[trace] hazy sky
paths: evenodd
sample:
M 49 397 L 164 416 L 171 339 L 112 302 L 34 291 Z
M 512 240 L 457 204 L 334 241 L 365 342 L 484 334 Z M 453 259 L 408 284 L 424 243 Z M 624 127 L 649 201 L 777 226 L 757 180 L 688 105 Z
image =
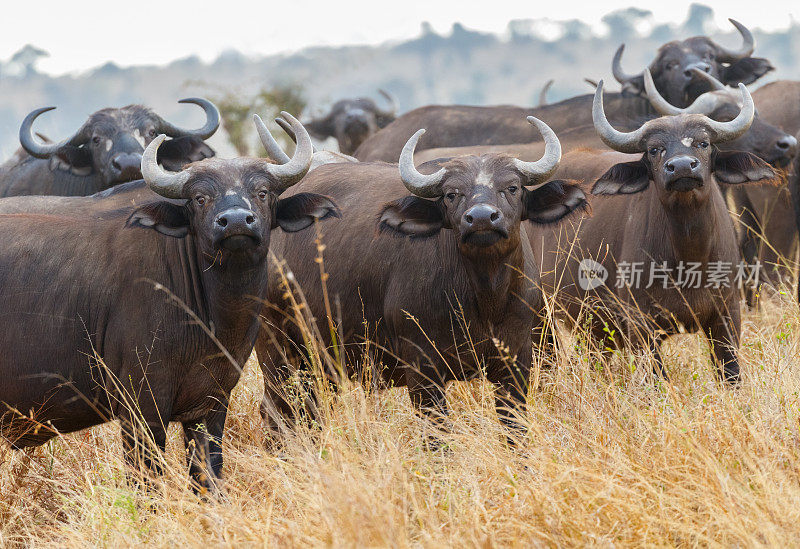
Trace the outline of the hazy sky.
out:
M 445 33 L 456 20 L 473 29 L 500 32 L 510 19 L 533 18 L 567 19 L 580 18 L 599 29 L 601 17 L 608 12 L 634 4 L 633 0 L 592 1 L 580 0 L 494 0 L 487 2 L 424 0 L 331 0 L 320 2 L 306 0 L 260 1 L 227 0 L 212 2 L 197 0 L 192 2 L 139 0 L 121 2 L 95 0 L 23 2 L 4 2 L 0 35 L 0 59 L 6 59 L 28 42 L 48 51 L 51 56 L 41 62 L 40 67 L 51 74 L 83 70 L 111 61 L 123 66 L 138 64 L 159 64 L 194 54 L 210 61 L 225 49 L 235 48 L 247 54 L 266 54 L 297 50 L 312 45 L 371 44 L 417 36 L 422 21 L 429 21 L 437 31 Z M 727 17 L 738 19 L 749 26 L 768 29 L 785 28 L 794 20 L 800 20 L 799 1 L 710 0 L 701 2 L 714 8 L 717 24 L 728 29 Z M 656 22 L 679 22 L 684 21 L 690 0 L 661 1 L 637 4 L 652 11 Z

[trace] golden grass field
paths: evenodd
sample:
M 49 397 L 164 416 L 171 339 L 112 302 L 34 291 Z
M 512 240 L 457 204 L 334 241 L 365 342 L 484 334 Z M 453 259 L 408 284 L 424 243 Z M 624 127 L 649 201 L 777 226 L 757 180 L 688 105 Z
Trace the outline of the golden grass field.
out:
M 280 451 L 268 450 L 258 408 L 263 393 L 261 375 L 252 357 L 234 394 L 226 431 L 224 500 L 197 497 L 188 486 L 181 433 L 173 426 L 168 440 L 166 474 L 147 489 L 130 482 L 116 422 L 56 439 L 28 454 L 0 448 L 0 544 L 32 546 L 309 546 L 366 547 L 655 545 L 710 546 L 796 546 L 800 529 L 800 373 L 796 365 L 800 332 L 800 314 L 791 294 L 768 292 L 760 311 L 745 313 L 741 360 L 744 384 L 737 390 L 725 388 L 714 378 L 706 342 L 696 334 L 674 337 L 663 348 L 671 383 L 658 386 L 651 381 L 647 356 L 618 355 L 605 360 L 590 352 L 574 337 L 560 348 L 557 368 L 537 375 L 538 387 L 531 391 L 527 415 L 531 431 L 521 447 L 509 448 L 494 411 L 491 386 L 486 382 L 454 383 L 447 392 L 452 408 L 452 431 L 444 436 L 446 447 L 431 453 L 423 448 L 424 422 L 413 413 L 405 388 L 371 393 L 354 384 L 345 384 L 337 394 L 322 394 L 322 426 L 304 425 L 288 438 Z

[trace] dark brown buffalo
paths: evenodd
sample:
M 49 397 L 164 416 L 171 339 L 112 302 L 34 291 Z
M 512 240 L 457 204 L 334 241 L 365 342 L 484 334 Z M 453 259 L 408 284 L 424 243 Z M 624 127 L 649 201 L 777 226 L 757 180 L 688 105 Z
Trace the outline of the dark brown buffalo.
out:
M 524 122 L 525 116 L 533 116 L 545 120 L 559 135 L 568 129 L 591 125 L 591 112 L 592 94 L 575 97 L 553 104 L 535 108 L 508 106 L 481 107 L 465 106 L 427 106 L 409 111 L 365 141 L 353 155 L 361 161 L 394 161 L 398 156 L 407 136 L 420 126 L 432 128 L 420 141 L 419 151 L 433 148 L 523 143 L 530 140 L 530 133 Z M 708 89 L 708 85 L 691 68 L 705 68 L 687 60 L 708 55 L 714 43 L 705 37 L 696 37 L 680 43 L 671 43 L 663 47 L 651 67 L 661 75 L 667 73 L 666 64 L 673 63 L 672 53 L 668 56 L 663 52 L 672 51 L 681 43 L 687 61 L 685 68 L 693 77 L 684 81 L 680 94 L 687 94 L 687 102 L 673 103 L 681 106 L 690 103 Z M 606 113 L 612 123 L 624 125 L 625 121 L 650 118 L 655 114 L 647 99 L 630 93 L 630 86 L 622 94 L 607 94 Z M 768 62 L 745 56 L 725 73 L 726 82 L 752 82 L 771 67 Z M 720 59 L 713 64 L 715 68 L 711 73 L 719 77 L 721 59 L 731 59 L 737 55 L 743 55 L 753 47 L 752 37 L 747 29 L 736 23 L 746 40 L 741 52 L 729 52 L 718 46 L 714 46 Z M 663 77 L 656 78 L 657 90 L 669 95 L 669 101 L 675 92 L 662 89 Z M 643 91 L 643 73 L 630 78 L 640 82 Z M 751 65 L 754 71 L 749 77 L 743 67 Z M 620 75 L 618 62 L 614 72 Z
M 767 281 L 775 283 L 781 281 L 790 282 L 794 277 L 800 219 L 793 208 L 791 197 L 800 185 L 800 173 L 796 162 L 788 166 L 782 165 L 788 171 L 787 184 L 778 187 L 744 186 L 731 193 L 736 210 L 741 216 L 742 224 L 750 229 L 741 231 L 742 246 L 750 260 L 757 258 L 764 264 Z M 765 85 L 754 92 L 753 97 L 761 117 L 786 132 L 800 138 L 800 82 L 782 80 Z M 754 303 L 752 295 L 748 295 L 750 305 Z
M 555 293 L 556 301 L 572 321 L 587 313 L 594 335 L 611 343 L 653 348 L 659 372 L 663 372 L 658 347 L 665 336 L 678 333 L 680 325 L 689 331 L 701 331 L 710 338 L 719 375 L 732 384 L 740 380 L 737 353 L 740 331 L 740 293 L 735 281 L 740 258 L 734 228 L 719 186 L 755 182 L 772 182 L 776 174 L 766 162 L 747 152 L 719 151 L 714 144 L 736 139 L 748 129 L 754 114 L 754 105 L 744 85 L 740 86 L 743 105 L 739 116 L 729 122 L 716 122 L 701 114 L 682 114 L 649 121 L 630 134 L 614 130 L 602 112 L 602 81 L 595 95 L 593 114 L 598 133 L 609 147 L 621 152 L 577 151 L 566 155 L 558 176 L 593 181 L 592 193 L 599 196 L 592 201 L 593 215 L 552 230 L 543 228 L 532 233 L 532 247 L 542 249 L 542 283 L 546 293 Z M 636 264 L 642 264 L 642 283 L 616 285 L 621 274 Z M 603 280 L 603 270 L 608 276 L 605 283 L 593 288 L 588 280 Z M 649 277 L 651 272 L 668 276 L 667 282 Z M 688 274 L 693 270 L 700 273 L 699 282 Z M 581 275 L 581 262 L 590 259 L 602 267 L 584 262 Z M 593 278 L 586 269 L 600 275 Z
M 149 108 L 139 105 L 103 109 L 94 113 L 74 135 L 57 144 L 38 142 L 33 133 L 32 126 L 36 118 L 55 107 L 36 109 L 27 116 L 20 127 L 21 150 L 0 167 L 0 197 L 29 195 L 87 196 L 117 184 L 141 178 L 140 166 L 143 150 L 158 134 L 163 133 L 172 138 L 159 149 L 159 162 L 167 169 L 176 171 L 191 162 L 214 156 L 214 151 L 203 141 L 216 132 L 219 125 L 219 111 L 210 101 L 198 98 L 189 98 L 179 102 L 196 104 L 203 108 L 207 119 L 204 126 L 195 130 L 181 129 L 166 121 Z
M 281 167 L 260 159 L 202 160 L 177 173 L 164 171 L 155 160 L 165 135 L 158 136 L 143 153 L 142 172 L 151 192 L 134 182 L 90 197 L 19 197 L 0 200 L 0 224 L 6 241 L 0 252 L 0 331 L 2 338 L 0 400 L 4 410 L 0 423 L 3 435 L 16 449 L 40 445 L 55 436 L 120 418 L 127 457 L 158 468 L 146 450 L 142 434 L 148 431 L 155 446 L 163 451 L 168 421 L 183 423 L 193 479 L 211 489 L 222 468 L 220 442 L 230 393 L 253 346 L 268 275 L 267 255 L 272 229 L 299 230 L 326 216 L 338 214 L 334 205 L 322 196 L 304 193 L 281 199 L 279 195 L 307 173 L 312 151 L 310 139 L 297 121 L 291 119 L 301 141 L 292 160 Z
M 342 209 L 344 222 L 327 225 L 324 232 L 327 297 L 323 292 L 314 234 L 275 236 L 272 249 L 304 293 L 309 312 L 320 324 L 320 332 L 330 341 L 325 301 L 337 304 L 332 321 L 350 366 L 360 363 L 365 333 L 377 345 L 375 363 L 383 367 L 370 378 L 408 388 L 414 407 L 424 412 L 446 412 L 445 382 L 476 377 L 484 370 L 487 378 L 499 386 L 497 402 L 502 420 L 513 424 L 511 409 L 523 403 L 532 359 L 531 332 L 543 301 L 536 287 L 539 272 L 522 220 L 543 224 L 554 223 L 586 202 L 579 187 L 563 181 L 546 181 L 560 158 L 560 147 L 554 133 L 543 123 L 532 118 L 549 145 L 541 161 L 521 162 L 502 154 L 462 158 L 417 171 L 413 163 L 414 149 L 423 129 L 409 139 L 398 164 L 372 163 L 343 163 L 320 166 L 304 179 L 305 189 L 331 196 Z M 256 348 L 274 410 L 263 410 L 274 430 L 293 415 L 284 384 L 293 369 L 284 362 L 284 353 L 304 346 L 302 332 L 291 319 L 294 313 L 281 283 L 273 276 L 268 299 L 274 308 L 264 310 L 266 324 L 274 328 L 260 333 Z M 508 360 L 502 361 L 499 342 L 508 349 Z
M 702 93 L 708 89 L 705 81 L 697 75 L 695 70 L 707 73 L 728 85 L 734 86 L 739 83 L 750 84 L 774 68 L 767 59 L 750 57 L 755 49 L 755 40 L 747 27 L 732 19 L 728 19 L 742 35 L 743 43 L 739 50 L 731 50 L 721 46 L 706 36 L 698 36 L 679 41 L 672 41 L 660 47 L 655 58 L 648 67 L 659 92 L 670 104 L 680 107 L 687 107 Z M 612 63 L 613 76 L 623 85 L 623 91 L 631 91 L 640 94 L 645 92 L 643 73 L 633 75 L 627 74 L 621 69 L 621 59 L 624 48 L 624 44 L 617 50 Z
M 304 123 L 305 127 L 314 138 L 324 140 L 333 136 L 337 141 L 340 152 L 350 155 L 371 135 L 380 129 L 385 127 L 395 119 L 397 111 L 397 103 L 393 96 L 384 90 L 378 91 L 390 104 L 390 109 L 381 109 L 372 99 L 364 97 L 352 99 L 343 99 L 336 102 L 325 116 L 315 118 Z
M 737 116 L 741 108 L 741 95 L 707 74 L 702 76 L 714 89 L 704 93 L 687 108 L 674 107 L 660 95 L 646 69 L 646 94 L 654 109 L 652 115 L 639 115 L 627 117 L 620 113 L 615 122 L 616 126 L 627 129 L 634 129 L 647 120 L 656 119 L 659 115 L 704 114 L 717 121 L 731 121 Z M 756 111 L 750 129 L 738 138 L 719 145 L 720 150 L 751 152 L 776 167 L 786 167 L 797 154 L 797 142 L 795 138 L 769 123 Z M 417 162 L 421 163 L 440 158 L 451 158 L 467 154 L 508 153 L 525 161 L 540 157 L 543 149 L 542 142 L 529 141 L 507 145 L 494 145 L 429 149 L 416 155 Z M 596 132 L 593 123 L 560 132 L 559 137 L 564 151 L 570 151 L 581 147 L 604 148 L 604 144 Z
M 415 109 L 404 114 L 364 142 L 353 155 L 361 161 L 394 161 L 398 158 L 408 136 L 422 125 L 431 128 L 420 140 L 419 147 L 421 151 L 434 148 L 513 144 L 533 141 L 529 125 L 525 121 L 527 116 L 533 116 L 548 121 L 558 134 L 569 129 L 592 124 L 590 117 L 592 96 L 587 94 L 575 97 L 556 103 L 534 108 L 527 108 L 512 106 L 494 106 L 488 107 L 453 105 L 431 105 Z M 631 118 L 652 116 L 654 112 L 647 98 L 620 94 L 609 94 L 608 101 L 609 118 L 613 121 L 624 120 Z

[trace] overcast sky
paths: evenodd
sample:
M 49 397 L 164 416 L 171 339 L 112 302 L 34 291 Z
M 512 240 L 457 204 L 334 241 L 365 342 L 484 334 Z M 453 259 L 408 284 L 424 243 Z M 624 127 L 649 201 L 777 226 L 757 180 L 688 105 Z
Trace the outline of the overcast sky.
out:
M 84 70 L 111 61 L 123 66 L 142 64 L 161 64 L 193 54 L 212 61 L 223 49 L 235 48 L 247 54 L 259 55 L 298 50 L 313 45 L 373 44 L 417 36 L 422 21 L 429 21 L 438 32 L 446 32 L 456 20 L 473 29 L 502 32 L 510 19 L 535 18 L 565 19 L 579 18 L 600 29 L 600 20 L 605 13 L 634 4 L 632 0 L 593 1 L 579 0 L 494 0 L 487 2 L 428 0 L 328 0 L 321 2 L 305 0 L 268 1 L 238 0 L 184 2 L 171 0 L 122 2 L 103 0 L 54 1 L 26 2 L 17 0 L 3 3 L 0 37 L 0 59 L 6 59 L 25 44 L 30 43 L 50 52 L 50 57 L 39 64 L 42 69 L 54 74 Z M 800 20 L 800 1 L 709 0 L 701 2 L 714 8 L 718 26 L 728 28 L 727 17 L 734 17 L 749 26 L 768 29 L 785 28 L 794 20 Z M 636 3 L 642 8 L 652 10 L 656 23 L 684 21 L 690 0 L 661 0 L 653 3 Z

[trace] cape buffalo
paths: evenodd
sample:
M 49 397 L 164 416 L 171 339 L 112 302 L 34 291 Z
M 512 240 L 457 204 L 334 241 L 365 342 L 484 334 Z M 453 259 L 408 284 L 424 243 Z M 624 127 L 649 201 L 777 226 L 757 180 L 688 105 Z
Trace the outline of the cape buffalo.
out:
M 378 130 L 385 127 L 395 119 L 397 110 L 397 103 L 394 97 L 384 90 L 377 90 L 390 104 L 390 109 L 382 109 L 370 98 L 343 99 L 336 102 L 327 115 L 303 123 L 313 138 L 324 140 L 330 137 L 335 137 L 339 147 L 339 151 L 348 155 L 352 155 L 362 142 Z
M 206 99 L 190 98 L 179 102 L 196 104 L 204 110 L 207 119 L 204 126 L 195 130 L 182 129 L 166 121 L 150 109 L 140 105 L 131 105 L 120 108 L 107 108 L 93 113 L 76 133 L 59 143 L 39 143 L 33 134 L 32 125 L 37 117 L 55 107 L 35 109 L 24 120 L 19 131 L 22 150 L 0 167 L 0 197 L 30 195 L 86 196 L 103 190 L 120 183 L 141 178 L 140 166 L 143 149 L 159 134 L 163 133 L 172 138 L 159 149 L 159 162 L 167 169 L 176 171 L 191 162 L 214 156 L 214 152 L 203 140 L 213 135 L 219 126 L 220 116 L 216 107 Z
M 561 157 L 557 136 L 542 122 L 531 117 L 548 144 L 542 159 L 526 163 L 501 154 L 460 158 L 436 166 L 435 173 L 422 174 L 413 166 L 414 149 L 424 130 L 417 131 L 407 142 L 398 164 L 374 163 L 338 163 L 318 167 L 303 180 L 305 189 L 334 197 L 347 222 L 330 224 L 324 231 L 326 284 L 322 285 L 314 234 L 276 235 L 271 250 L 280 261 L 276 265 L 303 289 L 305 308 L 317 321 L 335 326 L 337 344 L 333 343 L 329 328 L 320 330 L 330 346 L 341 345 L 348 365 L 358 364 L 364 350 L 364 336 L 376 344 L 375 364 L 381 365 L 370 379 L 407 388 L 415 408 L 423 412 L 446 412 L 445 382 L 476 377 L 482 372 L 498 386 L 497 403 L 502 421 L 513 424 L 511 409 L 523 403 L 532 359 L 531 332 L 543 301 L 536 287 L 539 272 L 522 221 L 545 224 L 554 223 L 572 211 L 585 206 L 585 196 L 577 186 L 563 181 L 547 181 Z M 277 276 L 272 276 L 264 322 L 275 329 L 260 332 L 256 348 L 264 375 L 266 391 L 277 410 L 262 410 L 274 430 L 294 413 L 283 385 L 293 370 L 283 358 L 294 349 L 304 349 L 303 332 L 293 320 L 292 299 Z M 331 318 L 326 314 L 328 300 L 339 304 Z
M 272 136 L 268 129 L 262 124 L 256 126 L 262 143 L 266 151 L 268 158 L 279 164 L 283 164 L 289 161 L 289 158 Z M 309 172 L 322 165 L 333 163 L 348 163 L 359 162 L 353 157 L 340 152 L 324 150 L 320 151 L 314 148 L 313 156 Z M 291 127 L 283 118 L 277 117 L 275 121 L 287 134 L 292 140 L 296 142 L 296 137 Z
M 743 243 L 750 257 L 758 257 L 765 266 L 768 281 L 775 282 L 782 280 L 787 282 L 796 277 L 793 266 L 797 256 L 800 219 L 791 203 L 800 185 L 800 167 L 796 161 L 787 167 L 787 185 L 777 187 L 747 186 L 736 190 L 732 195 L 735 206 L 742 215 L 743 222 L 750 230 L 742 232 Z M 800 138 L 800 81 L 779 80 L 766 85 L 753 92 L 753 97 L 761 117 L 790 134 Z
M 740 85 L 742 107 L 739 115 L 730 122 L 718 122 L 700 114 L 681 114 L 652 120 L 628 134 L 614 129 L 603 113 L 601 81 L 594 98 L 593 117 L 600 138 L 616 152 L 580 150 L 567 154 L 557 175 L 593 181 L 592 217 L 564 224 L 556 230 L 541 229 L 532 233 L 532 245 L 542 248 L 542 283 L 546 292 L 555 292 L 556 301 L 573 322 L 584 312 L 592 312 L 588 320 L 595 336 L 618 346 L 625 337 L 634 347 L 650 347 L 654 352 L 658 372 L 663 372 L 658 346 L 665 336 L 677 333 L 682 325 L 688 331 L 703 331 L 711 340 L 713 357 L 720 368 L 719 375 L 732 384 L 739 381 L 739 367 L 736 354 L 740 335 L 740 293 L 736 285 L 740 261 L 733 224 L 718 184 L 732 185 L 751 182 L 773 183 L 776 174 L 767 163 L 748 152 L 720 151 L 713 145 L 739 138 L 750 126 L 756 109 L 744 85 Z
M 293 158 L 283 166 L 252 158 L 204 159 L 176 173 L 164 170 L 155 160 L 166 136 L 162 133 L 143 151 L 142 172 L 150 193 L 135 181 L 89 197 L 17 197 L 0 201 L 0 214 L 5 243 L 0 252 L 0 331 L 2 338 L 0 400 L 4 410 L 0 419 L 0 432 L 16 449 L 40 445 L 57 435 L 120 418 L 127 459 L 159 469 L 146 447 L 144 433 L 163 451 L 168 421 L 182 422 L 194 481 L 212 490 L 222 468 L 221 440 L 229 394 L 239 378 L 240 368 L 251 352 L 259 325 L 257 316 L 267 289 L 267 256 L 272 228 L 295 231 L 339 212 L 328 198 L 299 192 L 287 198 L 280 195 L 304 176 L 311 162 L 311 139 L 296 119 L 287 116 L 300 140 Z
M 665 44 L 660 47 L 654 60 L 648 67 L 658 90 L 670 104 L 680 107 L 686 107 L 696 99 L 702 92 L 707 90 L 707 83 L 697 75 L 695 69 L 707 73 L 729 85 L 741 83 L 750 84 L 774 68 L 767 59 L 750 57 L 755 49 L 755 41 L 750 31 L 744 25 L 732 19 L 728 19 L 742 35 L 743 43 L 739 51 L 722 47 L 706 36 L 696 36 L 680 41 L 673 41 Z M 623 43 L 616 52 L 612 64 L 613 76 L 623 85 L 623 91 L 644 92 L 643 73 L 632 75 L 625 73 L 621 67 L 621 58 L 625 47 Z
M 526 108 L 511 106 L 477 107 L 456 105 L 450 106 L 433 105 L 412 110 L 397 118 L 394 122 L 365 141 L 353 155 L 361 161 L 392 161 L 397 158 L 407 136 L 417 128 L 427 126 L 432 129 L 420 141 L 419 150 L 445 147 L 523 143 L 531 140 L 524 122 L 525 117 L 530 115 L 546 120 L 559 135 L 568 129 L 590 125 L 592 94 L 587 94 L 537 108 Z M 705 69 L 704 65 L 694 63 L 691 59 L 701 59 L 710 54 L 715 57 L 711 74 L 730 82 L 752 82 L 772 68 L 768 61 L 747 57 L 755 45 L 752 36 L 743 25 L 735 23 L 746 41 L 741 51 L 733 52 L 717 46 L 707 37 L 695 37 L 680 43 L 672 42 L 663 46 L 659 55 L 650 67 L 660 75 L 656 78 L 657 87 L 672 104 L 686 106 L 708 89 L 708 84 L 698 78 L 692 68 Z M 606 113 L 613 123 L 619 123 L 619 118 L 632 119 L 638 116 L 651 117 L 655 114 L 646 99 L 630 93 L 631 84 L 621 94 L 607 94 Z M 680 91 L 686 101 L 674 102 L 674 85 L 666 82 L 663 75 L 676 71 L 666 69 L 666 64 L 674 63 L 675 47 L 685 54 L 685 69 L 692 77 L 684 81 Z M 725 70 L 721 68 L 724 59 L 732 59 L 737 56 L 745 56 Z M 643 73 L 632 77 L 626 77 L 632 82 L 641 82 L 640 90 L 644 90 Z M 622 76 L 616 59 L 615 74 Z M 746 67 L 751 67 L 752 72 L 747 74 Z
M 741 95 L 704 72 L 699 75 L 714 89 L 699 96 L 689 107 L 679 108 L 670 104 L 660 95 L 648 70 L 645 70 L 645 86 L 647 97 L 654 110 L 652 115 L 619 113 L 614 123 L 619 127 L 634 129 L 647 120 L 657 118 L 661 115 L 692 114 L 704 114 L 716 121 L 729 121 L 737 116 L 741 107 Z M 774 166 L 782 168 L 788 165 L 797 154 L 797 142 L 795 138 L 769 123 L 756 111 L 750 129 L 737 139 L 720 144 L 719 149 L 728 151 L 739 150 L 753 153 Z M 439 158 L 449 158 L 467 154 L 506 153 L 524 160 L 538 158 L 542 153 L 543 145 L 540 141 L 505 145 L 491 145 L 429 149 L 416 155 L 416 160 L 421 163 Z M 563 150 L 568 151 L 581 147 L 604 148 L 604 144 L 598 135 L 592 123 L 560 132 L 559 137 Z

